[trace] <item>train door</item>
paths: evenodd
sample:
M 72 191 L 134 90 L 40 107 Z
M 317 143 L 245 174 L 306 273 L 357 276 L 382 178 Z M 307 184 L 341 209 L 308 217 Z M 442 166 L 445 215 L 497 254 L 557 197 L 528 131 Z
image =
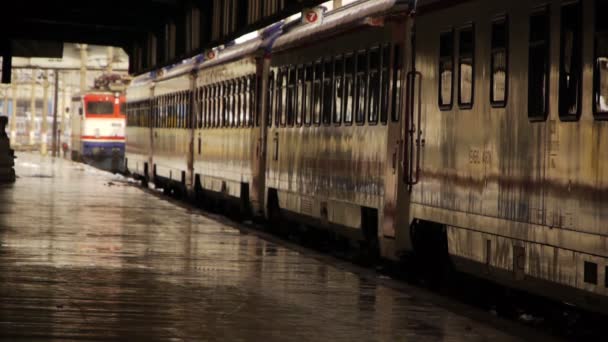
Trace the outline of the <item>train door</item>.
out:
M 187 150 L 187 167 L 185 185 L 188 192 L 193 193 L 195 184 L 194 179 L 194 169 L 195 137 L 195 131 L 201 118 L 200 93 L 196 86 L 196 79 L 195 74 L 191 74 L 189 79 L 190 83 L 189 87 L 190 91 L 185 94 L 187 103 L 186 108 L 187 108 L 186 117 L 187 123 L 185 126 L 188 131 L 187 136 L 188 141 Z
M 149 153 L 148 158 L 148 167 L 146 171 L 146 174 L 150 181 L 155 182 L 155 176 L 156 178 L 154 162 L 155 148 L 155 135 L 158 136 L 158 132 L 157 131 L 160 126 L 161 121 L 160 112 L 160 98 L 155 97 L 155 87 L 151 86 L 150 95 L 149 105 L 147 109 L 148 114 L 150 119 L 149 130 L 149 144 L 150 148 L 148 149 Z
M 412 144 L 415 137 L 420 137 L 419 133 L 413 134 L 414 130 L 419 131 L 418 122 L 412 120 L 416 118 L 419 122 L 420 115 L 413 115 L 415 87 L 420 81 L 420 76 L 412 72 L 407 72 L 412 64 L 412 48 L 410 44 L 411 28 L 410 20 L 406 19 L 397 24 L 393 30 L 393 44 L 389 52 L 391 64 L 390 73 L 389 95 L 392 100 L 389 108 L 386 158 L 384 208 L 380 236 L 382 256 L 393 259 L 398 255 L 400 250 L 409 249 L 411 244 L 409 240 L 409 193 L 417 175 L 415 166 L 418 161 L 410 159 L 412 152 L 417 155 L 413 148 Z
M 268 117 L 267 113 L 269 109 L 268 104 L 269 97 L 264 95 L 268 93 L 268 85 L 270 57 L 261 57 L 256 59 L 256 75 L 252 80 L 250 85 L 253 89 L 252 103 L 253 107 L 254 128 L 252 140 L 255 144 L 252 163 L 252 182 L 249 195 L 252 212 L 256 215 L 263 215 L 264 211 L 264 206 L 266 158 L 267 124 Z

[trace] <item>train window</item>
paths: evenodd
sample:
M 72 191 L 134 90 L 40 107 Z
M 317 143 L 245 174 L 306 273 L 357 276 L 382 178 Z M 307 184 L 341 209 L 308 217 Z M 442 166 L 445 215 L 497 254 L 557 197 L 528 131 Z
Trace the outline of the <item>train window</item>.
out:
M 454 35 L 453 30 L 449 32 L 445 32 L 440 35 L 440 47 L 439 70 L 439 92 L 439 106 L 441 110 L 451 110 L 453 101 L 453 86 L 454 52 Z
M 209 111 L 210 105 L 210 87 L 206 86 L 202 89 L 204 89 L 203 94 L 203 106 L 204 110 L 203 119 L 203 127 L 206 128 L 210 127 L 210 109 Z
M 178 114 L 179 116 L 178 109 L 179 111 L 177 100 L 177 94 L 174 94 L 170 95 L 170 106 L 172 115 L 171 122 L 171 128 L 177 128 L 178 120 Z
M 333 86 L 334 92 L 333 99 L 334 97 L 333 119 L 334 124 L 340 124 L 342 120 L 343 102 L 343 93 L 344 89 L 343 84 L 344 62 L 343 58 L 341 56 L 335 58 L 334 65 L 334 84 Z
M 167 96 L 163 96 L 162 107 L 163 105 L 163 120 L 161 124 L 162 129 L 163 128 L 170 128 L 172 123 L 172 113 L 171 100 L 171 96 L 169 95 L 165 95 Z
M 184 102 L 184 94 L 182 93 L 178 93 L 177 95 L 176 93 L 177 121 L 177 128 L 184 128 L 185 119 Z
M 356 70 L 356 99 L 355 122 L 362 125 L 365 121 L 367 110 L 366 102 L 368 90 L 368 56 L 367 51 L 361 51 L 357 54 L 356 63 L 357 61 Z
M 458 83 L 459 87 L 459 94 L 458 103 L 460 108 L 467 109 L 472 108 L 474 97 L 474 64 L 475 44 L 474 25 L 460 30 L 459 35 L 459 79 Z
M 561 10 L 561 41 L 560 64 L 559 91 L 559 114 L 561 119 L 567 121 L 578 120 L 580 113 L 580 100 L 582 93 L 582 30 L 581 26 L 582 14 L 582 6 L 580 1 L 563 6 Z
M 399 121 L 400 117 L 401 110 L 402 88 L 403 58 L 403 54 L 401 45 L 396 45 L 394 49 L 394 59 L 393 82 L 393 87 L 392 85 L 393 92 L 392 96 L 394 101 L 392 109 L 392 121 L 395 122 Z M 451 98 L 450 100 L 450 107 L 451 105 Z
M 380 121 L 384 124 L 386 124 L 388 120 L 389 102 L 389 81 L 390 49 L 388 45 L 382 46 L 381 61 L 381 77 L 380 102 L 381 100 L 380 109 Z
M 608 288 L 608 266 L 606 266 L 605 269 L 605 287 Z
M 379 105 L 381 84 L 380 79 L 381 58 L 380 51 L 379 47 L 375 47 L 370 50 L 369 57 L 369 94 L 368 98 L 367 105 L 369 109 L 368 122 L 371 124 L 377 124 L 379 116 Z
M 605 14 L 608 9 L 608 2 L 601 0 L 595 0 L 595 38 L 594 61 L 594 113 L 596 119 L 608 119 L 608 21 L 605 20 Z
M 254 107 L 255 81 L 255 76 L 250 76 L 246 78 L 245 101 L 244 105 L 245 109 L 245 119 L 246 121 L 245 126 L 252 127 L 254 123 L 254 121 L 257 122 L 257 120 L 254 120 L 254 114 L 256 111 Z
M 233 85 L 233 101 L 232 101 L 234 120 L 234 127 L 240 127 L 245 124 L 242 117 L 243 113 L 241 109 L 241 104 L 242 90 L 244 86 L 241 79 L 235 79 Z
M 213 92 L 213 114 L 212 112 L 213 120 L 213 127 L 217 128 L 221 126 L 221 122 L 220 118 L 221 114 L 221 105 L 220 88 L 220 84 L 215 84 L 213 87 L 214 91 Z
M 230 125 L 228 126 L 232 127 L 236 127 L 238 124 L 237 120 L 238 118 L 238 114 L 236 111 L 237 109 L 235 105 L 236 93 L 236 80 L 234 80 L 229 82 L 228 95 L 228 116 Z
M 113 102 L 109 101 L 97 101 L 93 102 L 87 102 L 86 107 L 86 114 L 105 115 L 112 115 L 114 112 L 114 106 Z
M 220 93 L 219 96 L 221 100 L 219 101 L 220 103 L 220 112 L 221 114 L 219 127 L 226 127 L 229 125 L 228 116 L 228 98 L 227 100 L 228 92 L 228 84 L 224 82 L 220 85 L 219 89 Z
M 199 88 L 194 91 L 196 91 L 195 96 L 195 100 L 197 112 L 197 119 L 194 123 L 194 124 L 193 128 L 198 129 L 202 128 L 204 117 L 204 109 L 203 105 L 204 101 L 203 94 L 203 88 Z
M 584 282 L 590 284 L 597 285 L 598 281 L 598 267 L 596 263 L 584 261 Z
M 528 116 L 531 121 L 545 121 L 548 113 L 549 69 L 549 16 L 548 9 L 531 15 L 529 26 L 530 31 L 529 38 L 528 103 Z
M 228 107 L 229 109 L 229 118 L 231 127 L 237 127 L 240 125 L 240 121 L 237 104 L 236 100 L 238 96 L 237 88 L 238 80 L 230 80 L 229 95 L 228 97 L 229 101 Z
M 250 124 L 249 101 L 249 91 L 250 83 L 249 79 L 246 77 L 238 80 L 239 85 L 238 92 L 238 101 L 236 105 L 236 111 L 239 122 L 238 126 L 242 127 L 246 127 Z
M 321 100 L 322 96 L 321 91 L 321 82 L 323 74 L 323 66 L 321 62 L 317 61 L 314 66 L 313 92 L 313 122 L 315 125 L 319 125 L 321 121 Z
M 297 71 L 297 86 L 296 95 L 297 93 L 296 100 L 296 125 L 301 127 L 303 119 L 302 117 L 303 115 L 304 93 L 304 66 L 298 66 Z
M 232 90 L 232 83 L 228 81 L 226 81 L 224 91 L 225 93 L 224 98 L 225 96 L 225 101 L 224 103 L 225 107 L 224 112 L 225 110 L 225 122 L 224 126 L 227 127 L 231 127 L 233 123 L 232 110 L 231 104 Z
M 209 111 L 208 115 L 209 119 L 208 127 L 212 128 L 215 127 L 215 121 L 216 123 L 215 116 L 216 111 L 215 108 L 215 86 L 213 85 L 209 85 L 208 88 L 208 105 Z
M 305 88 L 304 103 L 304 107 L 303 111 L 304 113 L 304 117 L 303 121 L 306 126 L 310 126 L 311 122 L 312 114 L 312 103 L 313 99 L 312 95 L 313 79 L 313 69 L 312 64 L 308 64 L 305 68 Z
M 352 53 L 345 55 L 344 72 L 344 110 L 343 114 L 344 116 L 343 120 L 346 125 L 350 125 L 353 121 L 354 111 L 355 87 L 355 79 L 354 75 L 355 71 L 355 64 L 354 55 Z
M 287 85 L 288 80 L 287 78 L 288 74 L 286 69 L 282 69 L 280 76 L 280 81 L 279 85 L 280 89 L 279 100 L 279 106 L 280 120 L 281 126 L 285 126 L 287 117 L 287 89 L 288 83 Z
M 296 93 L 296 89 L 297 77 L 295 66 L 291 66 L 289 69 L 288 81 L 287 102 L 287 126 L 293 126 L 295 121 L 296 99 L 297 94 Z
M 331 59 L 327 59 L 324 61 L 323 86 L 323 95 L 322 114 L 322 118 L 323 124 L 327 125 L 331 123 L 333 112 L 332 114 L 333 98 L 334 93 L 333 90 L 333 62 Z
M 204 117 L 204 127 L 206 128 L 210 127 L 210 87 L 205 85 L 204 90 L 204 108 L 205 112 Z
M 270 71 L 268 80 L 267 85 L 268 89 L 267 90 L 267 99 L 266 118 L 267 122 L 266 123 L 267 127 L 271 127 L 273 118 L 274 108 L 273 94 L 274 92 L 274 71 Z
M 174 128 L 181 128 L 182 118 L 182 96 L 180 93 L 176 93 L 178 94 L 173 95 L 174 111 Z
M 504 107 L 507 101 L 508 83 L 508 75 L 507 71 L 508 65 L 508 42 L 509 32 L 506 18 L 501 18 L 492 22 L 491 45 L 491 86 L 490 91 L 491 105 L 494 107 Z
M 258 82 L 258 76 L 254 74 L 249 76 L 249 92 L 248 90 L 249 98 L 248 104 L 249 110 L 248 109 L 249 117 L 249 125 L 250 127 L 255 125 L 257 128 L 260 124 L 259 125 L 258 105 L 257 101 L 258 97 L 257 94 L 262 93 L 258 90 L 261 85 Z
M 179 97 L 179 94 L 172 94 L 171 98 L 173 113 L 172 128 L 178 128 L 179 126 L 180 121 L 181 109 L 180 107 L 181 105 Z
M 232 105 L 233 107 L 232 112 L 234 117 L 233 122 L 233 127 L 241 127 L 244 123 L 243 117 L 244 113 L 241 106 L 243 102 L 242 98 L 243 96 L 243 86 L 244 88 L 243 80 L 240 78 L 233 80 L 233 88 Z

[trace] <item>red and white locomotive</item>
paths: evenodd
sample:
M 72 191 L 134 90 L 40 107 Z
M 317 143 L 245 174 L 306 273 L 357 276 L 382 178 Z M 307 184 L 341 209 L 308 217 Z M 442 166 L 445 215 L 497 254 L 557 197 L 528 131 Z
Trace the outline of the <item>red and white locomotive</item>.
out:
M 72 97 L 72 108 L 76 111 L 72 118 L 71 153 L 72 160 L 82 161 L 109 170 L 114 169 L 118 170 L 124 158 L 125 142 L 125 96 L 118 92 L 93 91 L 83 94 L 79 94 Z

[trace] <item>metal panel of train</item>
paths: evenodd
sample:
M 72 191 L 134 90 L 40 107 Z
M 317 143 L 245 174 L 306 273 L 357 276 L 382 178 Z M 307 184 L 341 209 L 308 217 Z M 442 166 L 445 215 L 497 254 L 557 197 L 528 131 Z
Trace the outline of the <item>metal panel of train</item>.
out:
M 608 10 L 604 1 L 499 1 L 380 0 L 358 2 L 327 13 L 313 23 L 280 24 L 254 40 L 220 50 L 213 59 L 184 63 L 174 75 L 165 74 L 134 83 L 127 93 L 131 126 L 126 130 L 129 171 L 142 178 L 155 180 L 159 186 L 178 187 L 203 199 L 211 197 L 237 201 L 245 212 L 270 218 L 285 217 L 336 232 L 375 249 L 385 258 L 397 260 L 412 253 L 431 270 L 448 260 L 459 270 L 581 306 L 606 313 L 608 289 L 608 152 L 602 147 L 608 144 L 608 26 L 595 16 Z M 163 118 L 164 95 L 177 102 L 175 130 L 160 129 L 155 122 Z

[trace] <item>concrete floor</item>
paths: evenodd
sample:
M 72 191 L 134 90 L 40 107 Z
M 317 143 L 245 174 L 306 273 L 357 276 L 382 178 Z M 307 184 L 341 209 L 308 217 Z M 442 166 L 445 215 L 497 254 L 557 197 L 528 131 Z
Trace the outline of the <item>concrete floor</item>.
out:
M 415 293 L 384 286 L 381 281 L 368 278 L 295 249 L 288 248 L 234 228 L 224 223 L 140 189 L 123 178 L 80 164 L 23 153 L 17 156 L 17 184 L 0 187 L 0 338 L 10 341 L 22 340 L 199 341 L 225 340 L 234 341 L 402 341 L 506 341 L 522 339 L 512 331 L 498 331 L 494 326 L 427 300 Z

